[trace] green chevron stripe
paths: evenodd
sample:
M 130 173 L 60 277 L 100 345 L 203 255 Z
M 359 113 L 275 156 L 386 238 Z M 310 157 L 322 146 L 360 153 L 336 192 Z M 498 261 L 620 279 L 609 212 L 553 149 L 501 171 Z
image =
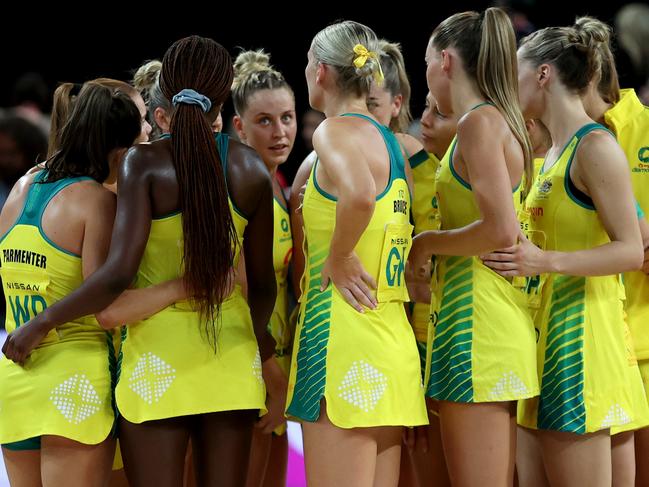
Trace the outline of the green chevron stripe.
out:
M 473 261 L 471 257 L 452 257 L 445 260 L 444 281 L 441 303 L 433 344 L 433 349 L 427 394 L 438 399 L 459 402 L 473 402 L 472 367 L 473 305 Z
M 309 282 L 306 297 L 305 310 L 298 345 L 296 379 L 292 398 L 287 410 L 288 414 L 307 421 L 317 421 L 320 411 L 320 400 L 323 396 L 326 382 L 326 358 L 330 327 L 332 295 L 332 284 L 324 291 L 320 292 L 321 278 L 321 271 L 328 254 L 328 250 L 316 252 L 309 259 Z
M 549 316 L 538 417 L 538 426 L 542 429 L 563 431 L 581 434 L 586 433 L 584 392 L 584 367 L 583 360 L 585 277 L 557 276 L 554 281 Z

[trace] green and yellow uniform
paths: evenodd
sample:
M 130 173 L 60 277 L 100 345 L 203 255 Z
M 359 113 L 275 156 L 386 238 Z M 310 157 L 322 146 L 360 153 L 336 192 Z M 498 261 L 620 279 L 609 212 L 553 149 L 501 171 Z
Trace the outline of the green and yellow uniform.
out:
M 635 198 L 646 216 L 649 211 L 649 107 L 644 106 L 633 89 L 621 90 L 621 98 L 615 105 L 604 114 L 604 121 L 608 128 L 614 133 L 630 164 L 631 177 Z M 627 319 L 632 335 L 636 354 L 643 377 L 649 377 L 649 301 L 649 277 L 641 271 L 624 273 L 624 281 L 627 299 L 626 303 Z M 649 398 L 649 378 L 644 383 Z
M 427 395 L 439 400 L 467 403 L 513 401 L 538 395 L 538 382 L 536 372 L 534 325 L 527 308 L 526 296 L 522 290 L 484 265 L 479 257 L 437 256 L 437 297 L 431 313 L 434 317 Z M 442 161 L 437 180 L 437 197 L 443 230 L 460 228 L 479 220 L 481 216 L 470 185 L 455 172 L 452 161 L 457 143 L 455 138 Z M 520 207 L 521 184 L 512 193 L 515 207 Z
M 276 356 L 283 370 L 288 375 L 290 367 L 292 331 L 289 325 L 288 295 L 287 278 L 293 247 L 289 213 L 287 208 L 276 198 L 274 198 L 274 230 L 273 263 L 275 273 L 277 289 L 277 297 L 269 325 L 270 331 L 276 342 Z
M 359 313 L 348 303 L 331 282 L 324 291 L 320 291 L 322 267 L 328 256 L 336 219 L 337 200 L 317 185 L 317 161 L 314 166 L 304 195 L 303 210 L 306 244 L 305 294 L 302 299 L 291 368 L 287 406 L 288 415 L 307 421 L 316 421 L 320 414 L 320 399 L 326 399 L 328 417 L 335 426 L 344 428 L 397 425 L 414 426 L 428 423 L 415 338 L 405 313 L 404 303 L 409 301 L 404 278 L 405 265 L 411 244 L 410 205 L 410 192 L 406 181 L 403 156 L 393 133 L 370 118 L 355 114 L 348 114 L 366 119 L 376 126 L 384 138 L 390 157 L 390 178 L 386 188 L 376 199 L 375 211 L 354 250 L 366 271 L 375 278 L 378 285 L 376 296 L 378 308 Z
M 66 323 L 50 331 L 22 366 L 2 357 L 0 361 L 0 443 L 11 449 L 38 449 L 41 435 L 56 435 L 87 444 L 98 444 L 108 437 L 113 426 L 115 416 L 112 404 L 111 369 L 112 339 L 97 323 L 93 315 Z M 61 179 L 51 183 L 45 182 L 46 170 L 36 175 L 27 195 L 22 213 L 0 242 L 0 268 L 6 303 L 6 328 L 9 333 L 26 323 L 52 304 L 62 299 L 80 286 L 83 281 L 81 257 L 58 246 L 47 237 L 42 228 L 42 217 L 50 201 L 62 190 L 73 184 L 91 179 L 87 177 Z M 31 439 L 31 446 L 5 445 Z
M 436 175 L 439 167 L 439 160 L 435 155 L 422 149 L 409 158 L 413 178 L 414 194 L 412 205 L 412 215 L 414 223 L 414 231 L 415 235 L 428 230 L 438 230 L 440 225 L 439 214 L 437 204 L 435 184 Z M 412 314 L 411 321 L 416 337 L 422 365 L 422 372 L 425 371 L 427 343 L 431 304 L 427 303 L 420 303 L 414 302 L 412 308 Z M 431 288 L 437 283 L 432 282 Z M 435 260 L 433 256 L 433 267 Z
M 221 305 L 221 311 L 216 322 L 217 338 L 216 347 L 212 346 L 206 337 L 205 320 L 198 311 L 187 302 L 177 303 L 138 323 L 129 324 L 123 339 L 121 373 L 116 389 L 117 406 L 124 418 L 133 423 L 189 415 L 232 410 L 253 409 L 265 410 L 265 391 L 259 354 L 249 309 L 241 288 L 237 285 L 232 293 Z M 144 288 L 182 276 L 183 237 L 181 212 L 152 220 L 149 238 L 138 270 L 135 287 Z M 239 240 L 237 250 L 241 248 L 247 220 L 230 200 L 231 213 Z M 226 173 L 229 140 L 227 135 L 215 134 L 220 157 Z
M 519 423 L 526 427 L 582 434 L 625 425 L 637 420 L 641 413 L 636 405 L 636 396 L 642 392 L 638 368 L 629 366 L 633 363 L 632 351 L 625 340 L 624 291 L 619 275 L 589 277 L 554 274 L 547 274 L 529 282 L 528 292 L 538 297 L 538 307 L 535 313 L 535 324 L 539 336 L 537 350 L 539 380 L 541 384 L 541 396 L 519 403 Z M 545 250 L 567 252 L 593 248 L 611 241 L 590 199 L 576 188 L 570 179 L 570 168 L 580 140 L 591 131 L 605 129 L 599 124 L 587 124 L 574 135 L 553 166 L 540 173 L 526 201 L 531 240 Z M 635 372 L 635 381 L 630 377 Z

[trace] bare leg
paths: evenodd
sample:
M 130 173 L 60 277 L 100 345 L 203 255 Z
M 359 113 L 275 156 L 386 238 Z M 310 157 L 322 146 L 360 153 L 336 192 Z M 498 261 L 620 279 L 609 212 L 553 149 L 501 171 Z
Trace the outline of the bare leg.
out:
M 537 434 L 541 444 L 548 479 L 553 487 L 572 487 L 579 485 L 594 487 L 610 487 L 612 483 L 612 474 L 611 445 L 609 430 L 604 430 L 599 432 L 585 435 L 551 431 L 538 431 Z
M 248 474 L 246 482 L 246 487 L 262 487 L 264 483 L 271 453 L 272 438 L 272 434 L 264 434 L 259 428 L 253 428 L 252 443 L 250 453 L 250 458 L 248 468 Z
M 239 410 L 205 414 L 196 416 L 196 422 L 192 431 L 192 446 L 197 485 L 204 487 L 240 487 L 245 485 L 250 452 L 253 426 L 259 410 Z
M 65 438 L 57 436 L 42 436 L 41 441 L 41 474 L 43 487 L 104 487 L 108 485 L 115 452 L 115 439 L 108 439 L 97 445 L 87 445 Z
M 374 486 L 374 479 L 377 466 L 377 457 L 379 453 L 379 443 L 383 437 L 381 430 L 394 428 L 360 428 L 346 429 L 338 428 L 329 421 L 327 414 L 325 401 L 322 400 L 320 418 L 315 423 L 303 422 L 303 430 L 307 483 L 311 487 L 337 487 L 341 486 L 370 487 Z M 389 447 L 389 432 L 385 440 L 386 465 L 381 466 L 382 473 L 388 475 L 389 470 L 396 471 L 390 478 L 396 479 L 398 475 L 399 461 L 399 455 Z
M 110 476 L 109 487 L 129 487 L 128 482 L 124 468 L 116 470 L 112 470 Z
M 40 450 L 29 450 L 15 451 L 4 448 L 2 449 L 5 465 L 11 487 L 41 487 Z
M 636 486 L 640 487 L 649 485 L 649 461 L 646 460 L 649 458 L 649 428 L 643 428 L 643 429 L 635 431 L 635 446 L 636 468 Z
M 130 423 L 123 418 L 120 421 L 120 442 L 126 473 L 131 487 L 182 487 L 185 458 L 190 431 L 191 417 L 178 417 L 163 420 L 149 421 L 139 424 Z
M 398 483 L 398 487 L 422 487 L 418 479 L 418 473 L 416 470 L 415 462 L 413 457 L 415 452 L 410 450 L 404 442 L 401 450 L 399 482 Z
M 428 439 L 427 451 L 423 451 L 420 446 L 416 446 L 414 450 L 409 452 L 405 447 L 402 450 L 402 458 L 407 455 L 408 461 L 405 466 L 415 470 L 411 473 L 406 473 L 405 479 L 403 474 L 404 463 L 402 463 L 402 470 L 399 483 L 400 487 L 426 487 L 430 486 L 441 487 L 451 487 L 447 466 L 442 443 L 441 432 L 439 417 L 435 414 L 429 413 L 429 419 L 430 425 L 426 427 Z
M 522 487 L 550 487 L 545 470 L 540 442 L 536 435 L 536 431 L 522 427 L 518 427 L 517 438 L 516 464 L 519 484 Z
M 492 486 L 496 487 L 513 485 L 513 475 L 515 455 L 515 432 L 512 417 L 513 403 L 456 403 L 440 401 L 440 416 L 443 444 L 451 481 L 455 487 L 477 487 Z M 471 461 L 467 462 L 468 457 Z
M 376 430 L 377 442 L 377 455 L 374 478 L 374 487 L 397 487 L 399 480 L 399 468 L 401 455 L 402 435 L 403 427 L 382 427 L 372 429 Z
M 636 474 L 636 469 L 634 439 L 634 431 L 629 431 L 611 436 L 612 473 L 612 487 L 634 487 Z
M 287 475 L 288 453 L 288 435 L 286 433 L 282 435 L 272 435 L 270 456 L 266 471 L 264 483 L 264 487 L 285 487 Z

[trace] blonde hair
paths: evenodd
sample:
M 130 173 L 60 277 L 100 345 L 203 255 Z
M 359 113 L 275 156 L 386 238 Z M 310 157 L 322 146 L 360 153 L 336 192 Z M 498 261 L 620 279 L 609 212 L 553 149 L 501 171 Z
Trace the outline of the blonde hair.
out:
M 162 131 L 155 121 L 154 111 L 158 108 L 162 108 L 171 117 L 172 106 L 170 102 L 163 94 L 159 84 L 159 80 L 162 63 L 158 60 L 151 60 L 142 65 L 135 73 L 133 80 L 133 84 L 144 100 L 152 127 L 151 139 L 157 139 L 162 135 Z
M 234 63 L 234 80 L 232 86 L 232 97 L 236 113 L 240 116 L 246 110 L 249 98 L 254 93 L 260 90 L 267 89 L 275 89 L 286 88 L 293 96 L 293 91 L 281 73 L 273 68 L 270 64 L 270 55 L 261 50 L 242 51 L 237 57 Z
M 379 48 L 382 52 L 380 59 L 384 77 L 384 81 L 383 88 L 389 91 L 392 97 L 401 95 L 403 99 L 399 115 L 390 121 L 390 128 L 393 132 L 398 133 L 406 132 L 412 120 L 410 105 L 411 88 L 407 74 L 403 57 L 399 43 L 391 43 L 386 40 L 379 40 Z
M 614 57 L 610 45 L 612 30 L 608 25 L 599 20 L 592 17 L 583 16 L 577 18 L 573 27 L 579 32 L 582 32 L 584 36 L 597 37 L 603 40 L 597 44 L 597 54 L 599 58 L 599 69 L 598 92 L 601 97 L 608 103 L 614 104 L 618 102 L 620 98 L 620 89 L 618 76 Z
M 533 177 L 533 165 L 531 143 L 519 105 L 516 48 L 516 40 L 510 19 L 502 9 L 491 7 L 481 14 L 474 12 L 458 13 L 446 19 L 434 30 L 430 41 L 437 50 L 442 50 L 451 46 L 457 49 L 462 59 L 464 68 L 468 76 L 475 81 L 481 94 L 499 110 L 523 150 L 525 174 L 524 181 L 524 194 L 529 191 Z
M 381 53 L 376 35 L 368 26 L 352 21 L 343 21 L 329 26 L 317 33 L 312 42 L 311 49 L 315 60 L 333 67 L 338 74 L 337 83 L 341 91 L 345 93 L 352 93 L 359 97 L 365 96 L 369 93 L 373 77 L 380 70 L 379 59 Z M 363 66 L 358 69 L 354 64 L 354 60 L 357 56 L 354 51 L 354 47 L 358 44 L 362 45 L 370 51 L 375 53 L 377 57 L 369 57 Z

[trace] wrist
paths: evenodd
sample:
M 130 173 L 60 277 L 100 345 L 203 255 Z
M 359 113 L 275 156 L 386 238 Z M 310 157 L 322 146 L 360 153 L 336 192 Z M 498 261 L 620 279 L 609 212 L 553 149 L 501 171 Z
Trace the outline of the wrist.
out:
M 341 248 L 341 246 L 335 244 L 334 240 L 332 240 L 329 256 L 335 259 L 342 259 L 349 258 L 353 252 L 353 249 L 349 249 Z
M 53 329 L 58 325 L 54 322 L 51 316 L 51 312 L 49 309 L 45 309 L 44 311 L 37 316 L 34 320 L 33 324 L 39 328 L 45 333 L 47 333 Z
M 542 257 L 543 255 L 541 274 L 546 272 L 562 274 L 561 253 L 553 251 L 542 251 Z

